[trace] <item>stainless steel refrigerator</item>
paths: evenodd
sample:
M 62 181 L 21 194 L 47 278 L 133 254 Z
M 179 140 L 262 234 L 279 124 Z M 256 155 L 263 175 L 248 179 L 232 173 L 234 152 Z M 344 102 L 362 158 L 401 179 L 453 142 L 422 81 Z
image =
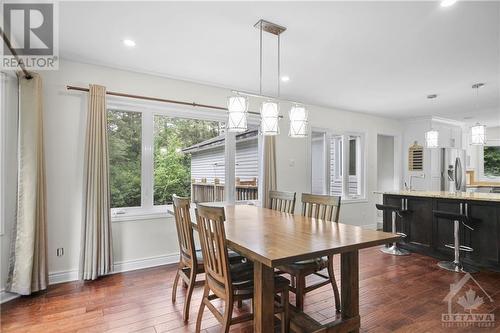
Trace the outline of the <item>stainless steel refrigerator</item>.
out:
M 459 192 L 466 192 L 466 151 L 462 149 L 448 148 L 441 148 L 440 151 L 441 183 L 440 191 Z

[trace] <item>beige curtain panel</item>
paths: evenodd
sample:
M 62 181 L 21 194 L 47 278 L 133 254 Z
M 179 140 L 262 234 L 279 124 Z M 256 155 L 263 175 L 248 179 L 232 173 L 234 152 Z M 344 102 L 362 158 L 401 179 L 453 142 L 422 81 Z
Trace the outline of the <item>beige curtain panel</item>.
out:
M 112 272 L 113 264 L 110 210 L 109 163 L 108 150 L 106 96 L 106 88 L 98 85 L 89 85 L 88 107 L 85 154 L 84 196 L 85 200 L 84 211 L 81 267 L 81 275 L 84 280 L 92 280 Z
M 263 136 L 262 153 L 262 167 L 261 172 L 262 186 L 261 194 L 261 204 L 264 208 L 269 206 L 269 191 L 277 189 L 276 159 L 276 138 L 273 136 Z
M 47 288 L 48 280 L 47 251 L 46 198 L 45 167 L 43 141 L 42 81 L 38 74 L 34 73 L 32 79 L 27 80 L 22 73 L 18 75 L 19 83 L 18 146 L 18 168 L 17 209 L 16 220 L 14 225 L 8 278 L 5 290 L 23 295 L 27 295 Z

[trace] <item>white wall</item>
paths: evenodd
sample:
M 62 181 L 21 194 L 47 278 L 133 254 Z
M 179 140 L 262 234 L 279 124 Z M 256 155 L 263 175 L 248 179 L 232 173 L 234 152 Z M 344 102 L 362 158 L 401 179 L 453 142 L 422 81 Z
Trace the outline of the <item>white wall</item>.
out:
M 79 264 L 82 211 L 82 189 L 85 118 L 87 105 L 85 93 L 67 91 L 65 85 L 87 86 L 91 83 L 105 85 L 108 90 L 143 95 L 160 97 L 222 106 L 230 92 L 224 89 L 160 77 L 62 60 L 59 71 L 41 72 L 44 83 L 44 108 L 45 144 L 47 171 L 47 194 L 49 271 L 53 282 L 76 278 Z M 364 132 L 366 136 L 366 188 L 367 200 L 359 203 L 345 204 L 341 210 L 341 222 L 359 225 L 374 226 L 376 220 L 375 203 L 378 197 L 372 193 L 377 188 L 377 134 L 396 135 L 396 147 L 401 148 L 401 129 L 398 121 L 349 112 L 310 106 L 310 122 L 312 126 L 344 131 Z M 129 269 L 170 262 L 177 260 L 176 252 L 178 251 L 174 223 L 170 217 L 113 223 L 113 243 L 115 254 L 116 270 Z M 281 107 L 284 118 L 280 123 L 281 133 L 277 140 L 277 162 L 278 186 L 280 190 L 298 191 L 298 199 L 301 193 L 311 191 L 310 140 L 288 138 L 288 117 L 286 105 Z M 64 256 L 57 258 L 55 250 L 64 246 Z M 258 110 L 258 103 L 251 99 L 250 110 Z M 400 174 L 399 168 L 395 173 Z

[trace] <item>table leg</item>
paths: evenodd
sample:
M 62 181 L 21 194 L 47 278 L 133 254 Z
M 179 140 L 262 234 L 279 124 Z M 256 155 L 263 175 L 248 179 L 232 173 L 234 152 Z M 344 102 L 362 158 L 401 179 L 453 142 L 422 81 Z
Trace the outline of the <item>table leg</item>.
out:
M 254 300 L 253 298 L 254 306 L 254 333 L 267 333 L 274 332 L 274 269 L 256 261 L 254 261 Z
M 341 315 L 343 320 L 352 319 L 358 323 L 357 326 L 352 332 L 359 332 L 359 261 L 358 250 L 354 251 L 341 253 Z

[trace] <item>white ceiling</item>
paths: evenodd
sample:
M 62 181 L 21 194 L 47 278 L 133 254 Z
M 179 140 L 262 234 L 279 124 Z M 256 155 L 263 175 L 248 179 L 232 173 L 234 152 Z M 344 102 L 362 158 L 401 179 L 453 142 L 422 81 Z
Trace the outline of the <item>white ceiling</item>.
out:
M 474 116 L 475 100 L 471 85 L 476 82 L 485 82 L 486 86 L 480 90 L 480 108 L 483 114 L 500 120 L 499 84 L 500 70 L 500 2 L 459 2 L 450 8 L 441 8 L 438 2 L 111 2 L 61 2 L 60 7 L 60 55 L 66 58 L 244 90 L 257 91 L 259 70 L 258 60 L 259 32 L 253 26 L 261 17 L 287 27 L 287 31 L 282 34 L 282 73 L 291 77 L 290 81 L 282 84 L 282 96 L 308 103 L 398 118 L 432 115 L 455 117 Z M 264 41 L 265 93 L 275 93 L 276 45 L 272 35 L 266 35 Z M 132 38 L 138 45 L 129 50 L 120 42 L 125 38 Z M 431 92 L 440 95 L 434 100 L 425 99 Z

